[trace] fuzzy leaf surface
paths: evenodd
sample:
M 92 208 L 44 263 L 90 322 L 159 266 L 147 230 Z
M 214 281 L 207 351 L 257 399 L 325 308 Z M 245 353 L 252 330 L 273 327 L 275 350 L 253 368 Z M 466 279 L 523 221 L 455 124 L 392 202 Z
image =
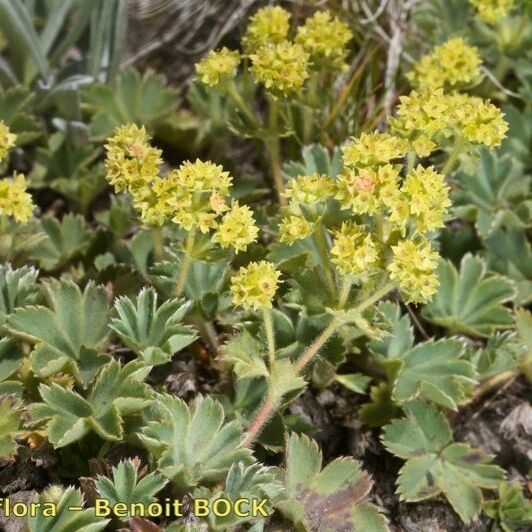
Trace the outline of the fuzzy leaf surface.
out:
M 128 506 L 133 503 L 140 503 L 147 506 L 151 503 L 156 501 L 155 495 L 167 484 L 168 480 L 158 473 L 153 472 L 141 477 L 139 475 L 137 464 L 130 460 L 126 460 L 120 462 L 117 466 L 112 468 L 112 479 L 99 474 L 95 482 L 95 486 L 100 496 L 108 500 L 112 506 L 118 503 L 126 503 Z M 130 517 L 125 517 L 120 520 L 127 521 Z
M 89 282 L 83 292 L 73 282 L 66 280 L 50 280 L 44 285 L 48 306 L 34 306 L 19 308 L 8 317 L 6 328 L 10 334 L 32 343 L 35 347 L 32 353 L 32 368 L 41 378 L 66 370 L 86 385 L 109 358 L 99 354 L 107 340 L 108 301 L 105 289 Z
M 49 441 L 58 449 L 80 439 L 92 430 L 104 439 L 114 441 L 120 440 L 124 434 L 123 426 L 124 416 L 134 414 L 150 404 L 150 391 L 143 382 L 150 368 L 146 368 L 138 361 L 131 362 L 122 367 L 113 359 L 100 372 L 86 400 L 75 391 L 63 387 L 56 383 L 49 385 L 40 384 L 39 391 L 43 402 L 30 404 L 30 414 L 35 425 L 46 421 L 46 430 Z
M 0 326 L 4 324 L 8 316 L 13 312 L 16 307 L 21 307 L 34 304 L 38 301 L 39 295 L 39 289 L 37 284 L 38 272 L 35 268 L 25 267 L 13 269 L 9 263 L 5 265 L 0 265 Z
M 406 417 L 395 421 L 384 427 L 382 439 L 384 446 L 393 454 L 407 460 L 399 472 L 397 484 L 397 492 L 402 500 L 413 502 L 430 498 L 443 494 L 464 522 L 469 523 L 480 511 L 483 500 L 482 489 L 496 489 L 499 483 L 504 477 L 504 471 L 497 466 L 491 464 L 492 456 L 486 455 L 466 444 L 453 442 L 451 429 L 444 415 L 432 405 L 427 405 L 419 401 L 415 401 L 404 407 Z
M 171 479 L 177 486 L 192 487 L 201 482 L 221 480 L 234 462 L 242 461 L 249 462 L 251 457 L 250 451 L 242 447 L 243 435 L 239 423 L 235 421 L 224 423 L 224 412 L 221 404 L 210 397 L 198 396 L 191 407 L 179 398 L 168 395 L 158 395 L 154 408 L 155 421 L 150 421 L 139 436 L 150 452 L 157 459 L 157 469 L 167 478 Z
M 377 507 L 366 500 L 373 484 L 371 477 L 362 469 L 357 461 L 349 458 L 338 458 L 322 469 L 322 454 L 316 442 L 304 435 L 291 434 L 288 438 L 286 448 L 286 462 L 285 485 L 287 500 L 278 504 L 280 511 L 297 525 L 301 523 L 306 529 L 331 532 L 344 528 L 348 525 L 355 530 L 388 531 L 387 523 Z
M 69 487 L 65 489 L 59 486 L 53 485 L 47 489 L 36 497 L 35 501 L 43 505 L 46 503 L 54 503 L 56 510 L 56 515 L 53 517 L 43 515 L 43 513 L 38 511 L 35 516 L 29 517 L 27 523 L 29 532 L 96 532 L 105 529 L 110 519 L 102 519 L 96 516 L 94 508 L 88 508 L 80 511 L 76 510 L 70 510 L 71 507 L 78 508 L 83 508 L 84 502 L 83 497 L 80 490 L 73 487 Z
M 440 282 L 439 290 L 434 296 L 431 302 L 426 305 L 423 311 L 425 318 L 434 323 L 455 332 L 460 332 L 474 336 L 486 337 L 496 330 L 511 327 L 513 320 L 511 310 L 503 305 L 515 296 L 515 289 L 513 283 L 508 279 L 500 275 L 487 273 L 486 264 L 484 259 L 468 254 L 462 259 L 459 272 L 450 261 L 441 260 L 437 271 Z
M 157 304 L 157 292 L 151 288 L 143 288 L 137 297 L 135 302 L 127 297 L 119 297 L 115 302 L 115 308 L 119 318 L 112 318 L 110 328 L 118 334 L 123 343 L 143 359 L 145 363 L 149 365 L 162 364 L 168 362 L 174 354 L 191 344 L 197 337 L 195 332 L 189 327 L 181 324 L 183 318 L 190 306 L 182 300 L 174 299 L 167 300 L 160 305 Z

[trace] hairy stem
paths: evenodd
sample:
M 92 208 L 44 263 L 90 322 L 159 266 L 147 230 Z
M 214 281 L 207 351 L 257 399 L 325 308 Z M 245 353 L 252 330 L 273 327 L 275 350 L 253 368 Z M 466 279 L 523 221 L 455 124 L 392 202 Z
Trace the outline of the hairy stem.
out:
M 270 368 L 272 366 L 275 360 L 275 352 L 276 350 L 275 345 L 275 341 L 273 324 L 272 320 L 271 311 L 268 307 L 263 307 L 263 315 L 264 323 L 266 334 L 268 349 Z
M 349 295 L 352 283 L 352 282 L 349 276 L 345 276 L 343 279 L 340 293 L 338 302 L 338 306 L 340 309 L 344 308 L 347 302 Z
M 174 297 L 180 297 L 183 291 L 188 273 L 193 259 L 192 255 L 192 251 L 194 244 L 194 231 L 188 232 L 186 247 L 184 251 L 184 255 L 183 259 L 181 263 L 181 267 L 177 281 L 173 293 Z
M 316 228 L 315 236 L 317 249 L 320 256 L 321 262 L 325 272 L 327 282 L 332 299 L 337 299 L 337 288 L 334 273 L 330 265 L 329 248 L 325 227 L 320 222 Z
M 305 351 L 294 365 L 295 373 L 299 374 L 304 368 L 315 356 L 330 338 L 343 323 L 341 320 L 334 318 L 330 323 Z M 244 443 L 245 446 L 250 446 L 263 427 L 273 414 L 278 406 L 278 402 L 269 392 L 267 398 L 259 409 L 250 423 Z M 382 298 L 395 287 L 395 283 L 387 283 L 352 309 L 353 312 L 361 312 Z
M 454 168 L 456 162 L 462 150 L 462 145 L 459 141 L 455 146 L 448 159 L 441 171 L 441 174 L 445 176 L 451 173 Z
M 234 83 L 231 83 L 228 88 L 228 94 L 230 95 L 240 111 L 243 113 L 246 118 L 255 128 L 260 129 L 261 125 L 259 121 L 253 112 L 250 108 L 246 103 L 240 94 Z
M 268 396 L 265 401 L 259 409 L 250 424 L 247 431 L 245 439 L 243 443 L 243 447 L 249 447 L 264 426 L 276 410 L 277 402 L 272 397 Z
M 155 260 L 158 262 L 162 261 L 164 258 L 164 249 L 161 229 L 160 227 L 156 227 L 151 230 L 152 238 L 152 242 Z
M 303 144 L 308 145 L 312 141 L 312 137 L 314 116 L 314 108 L 319 79 L 317 72 L 314 72 L 311 77 L 308 90 L 308 105 L 303 110 Z
M 284 189 L 284 183 L 282 173 L 280 155 L 280 146 L 278 134 L 278 117 L 279 111 L 278 106 L 278 102 L 272 98 L 269 102 L 270 108 L 270 121 L 269 125 L 270 129 L 269 136 L 264 142 L 269 157 L 274 185 L 281 205 L 286 205 L 286 199 L 283 195 Z

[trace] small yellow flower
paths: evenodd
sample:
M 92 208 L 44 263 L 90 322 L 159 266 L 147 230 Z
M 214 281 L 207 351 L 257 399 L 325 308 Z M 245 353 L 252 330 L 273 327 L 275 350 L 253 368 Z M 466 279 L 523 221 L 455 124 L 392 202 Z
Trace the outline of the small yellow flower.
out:
M 496 24 L 501 19 L 508 15 L 510 11 L 514 8 L 516 4 L 515 0 L 470 0 L 470 2 L 477 11 L 480 20 L 489 24 Z
M 408 221 L 412 221 L 417 231 L 423 233 L 444 227 L 443 219 L 451 204 L 449 197 L 449 187 L 445 184 L 444 176 L 436 172 L 433 167 L 425 168 L 419 164 L 414 170 L 407 175 L 401 187 L 399 194 L 391 195 L 386 203 L 390 208 L 390 221 L 398 225 L 403 235 L 405 234 Z
M 263 46 L 278 44 L 286 39 L 289 31 L 291 14 L 284 9 L 278 6 L 270 6 L 260 9 L 250 18 L 250 22 L 242 39 L 243 48 L 248 52 L 253 52 Z
M 459 84 L 469 84 L 481 75 L 479 68 L 481 61 L 477 48 L 470 46 L 460 36 L 449 40 L 442 44 L 435 47 L 432 53 L 424 56 L 415 64 L 413 69 L 407 74 L 407 78 L 417 87 L 422 89 L 427 88 L 434 89 L 446 86 L 453 87 Z
M 172 171 L 165 177 L 157 176 L 132 192 L 135 206 L 140 212 L 142 221 L 150 225 L 160 225 L 169 219 L 187 231 L 197 229 L 204 234 L 217 227 L 217 217 L 229 208 L 224 203 L 232 183 L 232 179 L 228 172 L 224 171 L 222 166 L 198 159 L 194 162 L 186 161 L 177 169 Z
M 335 190 L 335 184 L 332 178 L 326 175 L 314 173 L 309 175 L 301 175 L 289 181 L 283 194 L 287 198 L 296 203 L 311 205 L 334 196 Z
M 430 91 L 413 91 L 407 96 L 401 96 L 396 117 L 390 118 L 389 122 L 393 133 L 407 139 L 415 139 L 424 136 L 424 143 L 434 140 L 438 143 L 443 143 L 447 138 L 473 145 L 485 145 L 491 147 L 499 146 L 506 134 L 508 127 L 503 114 L 498 108 L 489 102 L 478 97 L 456 92 L 445 94 L 441 88 Z
M 284 41 L 275 45 L 261 47 L 254 53 L 249 56 L 252 64 L 250 69 L 258 82 L 264 85 L 265 88 L 274 95 L 287 96 L 296 92 L 301 89 L 305 81 L 309 76 L 308 68 L 309 64 L 309 55 L 301 45 Z
M 34 208 L 32 197 L 27 191 L 27 183 L 23 174 L 14 174 L 13 178 L 4 179 L 0 180 L 0 216 L 12 216 L 17 222 L 26 223 L 32 215 Z
M 135 124 L 128 124 L 115 129 L 113 136 L 107 139 L 106 150 L 106 159 L 107 179 L 115 188 L 115 192 L 124 191 L 133 192 L 151 182 L 158 174 L 158 167 L 162 164 L 161 151 L 149 145 L 150 138 L 144 127 L 139 127 Z
M 444 176 L 436 172 L 433 167 L 425 168 L 419 165 L 411 173 L 407 175 L 401 189 L 407 196 L 411 214 L 414 219 L 418 232 L 427 232 L 444 226 L 443 218 L 451 205 L 449 194 L 450 189 L 445 183 Z
M 227 195 L 232 184 L 232 179 L 227 171 L 224 171 L 222 166 L 208 161 L 205 162 L 198 159 L 195 162 L 185 161 L 179 168 L 175 174 L 175 178 L 179 185 L 191 191 L 199 192 L 203 193 L 208 192 L 215 192 L 223 195 Z
M 370 134 L 362 133 L 359 138 L 354 138 L 342 148 L 344 165 L 349 166 L 357 167 L 360 166 L 371 166 L 385 163 L 405 155 L 406 144 L 404 140 L 386 133 L 375 132 Z
M 358 275 L 370 273 L 375 270 L 379 260 L 379 256 L 377 244 L 364 226 L 348 222 L 344 222 L 339 230 L 333 233 L 334 238 L 333 245 L 331 249 L 332 260 L 339 272 L 345 275 Z
M 276 270 L 274 265 L 267 261 L 251 262 L 247 267 L 241 267 L 236 275 L 231 278 L 231 291 L 233 304 L 242 306 L 249 309 L 271 308 L 273 299 L 275 295 L 279 282 L 280 272 Z
M 233 247 L 237 252 L 246 250 L 249 244 L 256 241 L 259 230 L 255 223 L 252 212 L 247 206 L 238 204 L 238 202 L 234 201 L 229 212 L 226 213 L 217 227 L 213 238 L 215 242 L 218 242 L 222 248 Z
M 352 210 L 354 214 L 368 214 L 373 215 L 381 208 L 385 206 L 385 200 L 389 193 L 390 189 L 396 189 L 400 176 L 397 168 L 390 164 L 386 164 L 375 168 L 363 168 L 356 170 L 347 168 L 338 176 L 337 193 L 335 198 L 339 200 L 342 208 Z
M 428 301 L 437 290 L 439 283 L 435 270 L 437 269 L 439 254 L 432 250 L 429 242 L 425 240 L 418 243 L 411 240 L 405 240 L 399 242 L 396 246 L 392 246 L 393 257 L 387 268 L 390 274 L 391 279 L 397 281 L 401 292 L 407 302 L 413 302 L 420 303 Z
M 343 23 L 336 17 L 332 17 L 330 11 L 318 11 L 311 17 L 307 18 L 304 25 L 298 27 L 295 41 L 303 46 L 310 56 L 313 61 L 328 64 L 332 66 L 342 68 L 347 54 L 347 44 L 354 37 L 347 24 Z
M 313 224 L 306 220 L 305 216 L 289 214 L 283 218 L 278 228 L 279 230 L 280 241 L 291 245 L 294 241 L 306 238 L 312 234 L 313 230 Z
M 0 119 L 0 162 L 6 157 L 8 153 L 15 145 L 17 135 L 11 132 L 7 125 Z
M 436 143 L 431 140 L 431 139 L 422 133 L 415 138 L 411 142 L 412 148 L 418 157 L 428 157 L 437 147 Z
M 238 51 L 233 51 L 223 46 L 221 50 L 215 51 L 211 50 L 195 67 L 198 77 L 202 83 L 211 87 L 226 83 L 233 78 L 240 63 L 240 55 Z

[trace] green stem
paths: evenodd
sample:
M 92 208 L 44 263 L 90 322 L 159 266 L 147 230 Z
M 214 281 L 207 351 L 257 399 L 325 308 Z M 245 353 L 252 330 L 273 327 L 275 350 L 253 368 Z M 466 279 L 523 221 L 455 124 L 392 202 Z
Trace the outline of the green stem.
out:
M 305 351 L 294 365 L 295 375 L 299 374 L 321 349 L 329 339 L 343 323 L 340 319 L 334 318 L 330 323 Z M 252 420 L 248 428 L 244 446 L 248 446 L 251 444 L 265 424 L 271 417 L 277 408 L 278 402 L 269 391 L 266 400 L 259 409 Z M 395 287 L 395 283 L 388 283 L 382 287 L 366 299 L 359 303 L 352 311 L 357 312 L 361 312 L 379 300 Z
M 186 247 L 184 251 L 184 256 L 181 263 L 181 267 L 177 281 L 174 290 L 173 294 L 176 298 L 180 297 L 183 291 L 185 284 L 187 276 L 189 270 L 193 259 L 192 255 L 192 251 L 194 244 L 194 231 L 188 232 Z
M 348 300 L 352 283 L 350 276 L 345 276 L 342 281 L 342 284 L 338 304 L 339 308 L 342 309 L 344 308 Z
M 155 260 L 158 262 L 162 261 L 164 258 L 164 248 L 161 227 L 156 227 L 152 229 L 152 242 Z
M 449 157 L 449 158 L 443 167 L 440 173 L 446 176 L 451 173 L 454 168 L 456 162 L 463 148 L 462 143 L 458 142 L 455 146 Z
M 297 373 L 301 372 L 304 368 L 319 351 L 333 334 L 334 334 L 341 324 L 340 320 L 333 319 L 330 323 L 314 341 L 297 361 L 295 364 L 295 369 Z
M 275 341 L 273 324 L 272 320 L 271 311 L 268 307 L 263 307 L 263 315 L 264 323 L 266 334 L 268 349 L 270 367 L 274 364 L 276 348 L 275 347 Z
M 200 317 L 194 321 L 203 339 L 211 351 L 214 356 L 218 356 L 220 351 L 220 346 L 216 330 L 212 321 Z
M 248 427 L 243 445 L 245 447 L 249 447 L 267 422 L 273 414 L 277 408 L 277 402 L 269 393 L 265 401 L 259 409 Z
M 322 223 L 318 223 L 316 229 L 315 236 L 317 249 L 324 269 L 331 296 L 335 300 L 337 297 L 337 288 L 334 273 L 330 265 L 329 246 L 327 242 L 326 230 Z
M 272 98 L 268 101 L 270 106 L 269 135 L 268 137 L 264 142 L 269 157 L 274 184 L 280 204 L 285 206 L 286 200 L 283 195 L 284 191 L 284 183 L 282 173 L 280 155 L 280 147 L 278 131 L 278 113 L 279 115 L 278 101 Z
M 253 112 L 244 100 L 233 82 L 229 85 L 228 90 L 228 94 L 231 96 L 238 108 L 244 115 L 247 119 L 256 129 L 260 129 L 261 125 L 259 121 Z
M 303 111 L 303 144 L 308 145 L 312 140 L 312 136 L 314 113 L 314 109 L 319 79 L 319 73 L 314 72 L 311 77 L 309 84 L 308 95 L 308 104 Z

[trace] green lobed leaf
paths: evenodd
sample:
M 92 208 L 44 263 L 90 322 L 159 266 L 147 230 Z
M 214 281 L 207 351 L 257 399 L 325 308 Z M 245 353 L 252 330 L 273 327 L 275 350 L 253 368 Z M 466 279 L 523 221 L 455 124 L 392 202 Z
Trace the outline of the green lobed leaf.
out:
M 286 445 L 286 462 L 285 485 L 287 500 L 281 501 L 278 506 L 282 513 L 297 525 L 301 524 L 306 529 L 332 532 L 348 526 L 355 530 L 388 531 L 387 522 L 377 507 L 366 501 L 373 484 L 371 477 L 363 471 L 357 461 L 349 458 L 338 458 L 322 469 L 322 455 L 317 443 L 306 436 L 292 433 L 288 438 Z
M 112 318 L 109 327 L 118 334 L 123 343 L 141 357 L 147 365 L 162 364 L 168 362 L 174 354 L 191 344 L 197 337 L 196 333 L 189 327 L 181 324 L 182 320 L 192 304 L 180 299 L 170 299 L 158 305 L 156 291 L 152 288 L 143 288 L 137 297 L 135 302 L 127 297 L 116 298 L 114 306 L 119 318 Z
M 478 167 L 474 173 L 470 174 L 459 172 L 454 176 L 460 187 L 455 202 L 455 210 L 459 217 L 466 215 L 468 210 L 473 212 L 477 230 L 482 237 L 486 237 L 500 227 L 525 227 L 529 222 L 532 205 L 530 205 L 530 189 L 531 181 L 530 177 L 523 174 L 523 165 L 508 154 L 500 157 L 485 148 L 480 151 L 480 161 Z
M 62 370 L 67 370 L 86 385 L 94 376 L 101 366 L 109 358 L 98 354 L 107 342 L 107 322 L 109 305 L 105 288 L 95 286 L 92 282 L 88 283 L 83 292 L 71 280 L 49 280 L 44 285 L 48 307 L 40 306 L 19 307 L 8 318 L 5 327 L 10 334 L 36 345 L 32 355 L 32 369 L 42 377 L 49 376 Z
M 466 387 L 475 383 L 476 372 L 473 364 L 464 358 L 465 348 L 463 343 L 454 337 L 437 341 L 432 340 L 418 344 L 414 347 L 396 359 L 400 364 L 395 376 L 392 393 L 393 400 L 400 404 L 404 403 L 419 397 L 456 411 L 458 405 L 466 398 Z
M 256 339 L 246 330 L 245 330 L 230 340 L 222 349 L 223 360 L 233 365 L 233 369 L 239 379 L 245 378 L 264 377 L 268 376 L 269 372 L 265 362 L 266 354 L 264 345 Z
M 129 459 L 120 462 L 117 466 L 112 468 L 112 479 L 98 474 L 95 483 L 95 487 L 99 495 L 103 498 L 107 499 L 112 506 L 118 503 L 125 503 L 129 506 L 134 503 L 139 503 L 147 506 L 151 503 L 156 501 L 155 495 L 167 484 L 168 480 L 158 473 L 154 472 L 140 476 L 138 468 L 140 464 Z M 125 522 L 129 520 L 129 516 L 119 519 Z
M 438 291 L 430 302 L 423 308 L 423 316 L 430 321 L 454 332 L 460 332 L 474 336 L 486 337 L 496 330 L 511 327 L 513 320 L 511 311 L 503 305 L 515 296 L 515 287 L 510 280 L 500 275 L 487 273 L 485 261 L 479 257 L 468 254 L 462 259 L 459 272 L 450 261 L 441 260 L 437 271 L 440 282 Z
M 397 492 L 402 500 L 413 502 L 430 498 L 443 494 L 465 523 L 469 523 L 480 511 L 483 500 L 482 489 L 495 489 L 504 476 L 504 471 L 491 463 L 493 457 L 482 453 L 465 444 L 453 442 L 450 428 L 443 414 L 432 405 L 427 405 L 419 401 L 415 401 L 404 407 L 406 417 L 395 421 L 384 427 L 382 438 L 384 446 L 393 454 L 407 460 L 399 472 L 397 484 Z
M 234 462 L 242 461 L 246 463 L 250 461 L 251 451 L 242 447 L 243 435 L 239 423 L 235 421 L 224 423 L 224 412 L 221 403 L 209 397 L 197 396 L 191 408 L 179 398 L 167 395 L 160 395 L 156 397 L 153 416 L 156 420 L 151 420 L 138 436 L 157 461 L 157 469 L 175 484 L 182 487 L 193 487 L 199 483 L 221 480 Z
M 50 271 L 60 267 L 64 267 L 67 263 L 76 259 L 86 250 L 90 242 L 91 232 L 84 218 L 73 214 L 67 214 L 60 221 L 53 217 L 47 216 L 40 219 L 41 226 L 46 238 L 33 247 L 31 251 L 30 258 L 38 262 L 43 269 Z
M 40 503 L 44 507 L 45 503 L 52 503 L 56 509 L 56 515 L 52 517 L 44 514 L 40 511 L 36 512 L 34 516 L 29 516 L 27 520 L 27 524 L 29 532 L 97 532 L 105 529 L 110 520 L 97 517 L 94 508 L 89 508 L 83 509 L 84 503 L 83 497 L 81 491 L 73 487 L 63 488 L 59 486 L 53 485 L 35 497 L 35 502 Z M 71 508 L 83 508 L 80 510 L 71 510 Z
M 204 498 L 209 500 L 211 509 L 215 501 L 222 498 L 234 502 L 240 499 L 245 499 L 240 506 L 241 513 L 250 513 L 246 516 L 239 516 L 233 511 L 225 516 L 210 512 L 206 519 L 211 530 L 222 532 L 228 530 L 232 530 L 234 526 L 250 523 L 264 524 L 265 518 L 260 515 L 254 517 L 251 511 L 253 506 L 245 501 L 255 500 L 259 501 L 266 499 L 267 503 L 261 507 L 269 514 L 272 514 L 274 504 L 283 498 L 284 489 L 280 477 L 280 471 L 275 467 L 266 467 L 257 463 L 247 465 L 242 462 L 237 462 L 232 465 L 228 472 L 224 482 L 224 487 L 222 491 L 214 490 L 214 493 L 203 487 L 195 489 L 192 493 L 192 498 Z
M 497 522 L 504 532 L 514 532 L 518 526 L 532 526 L 532 503 L 524 496 L 523 491 L 518 481 L 511 482 L 501 482 L 499 486 L 499 498 L 494 500 L 489 500 L 484 503 L 484 512 L 492 519 Z
M 94 138 L 102 139 L 110 135 L 115 128 L 121 125 L 132 123 L 146 126 L 150 131 L 161 120 L 171 113 L 177 106 L 179 102 L 177 91 L 166 86 L 166 79 L 161 75 L 156 75 L 151 71 L 147 71 L 142 75 L 133 69 L 129 69 L 119 73 L 111 85 L 97 84 L 86 87 L 82 94 L 83 102 L 86 107 L 93 115 L 91 128 Z
M 21 432 L 21 420 L 20 413 L 17 409 L 13 400 L 9 397 L 5 397 L 0 400 L 0 458 L 10 458 L 14 456 L 16 452 L 16 439 Z
M 34 424 L 46 423 L 47 437 L 54 447 L 60 448 L 80 439 L 93 430 L 104 439 L 114 441 L 122 439 L 124 435 L 124 417 L 140 411 L 151 404 L 151 394 L 149 389 L 143 382 L 150 368 L 146 368 L 136 360 L 121 367 L 117 361 L 111 360 L 100 372 L 86 399 L 75 391 L 63 387 L 56 383 L 49 385 L 40 384 L 39 390 L 43 402 L 30 404 L 29 410 Z
M 40 294 L 39 288 L 37 284 L 37 280 L 39 272 L 35 268 L 25 266 L 14 270 L 10 264 L 0 265 L 0 326 L 4 324 L 8 316 L 13 312 L 16 307 L 21 307 L 34 304 L 38 301 Z

